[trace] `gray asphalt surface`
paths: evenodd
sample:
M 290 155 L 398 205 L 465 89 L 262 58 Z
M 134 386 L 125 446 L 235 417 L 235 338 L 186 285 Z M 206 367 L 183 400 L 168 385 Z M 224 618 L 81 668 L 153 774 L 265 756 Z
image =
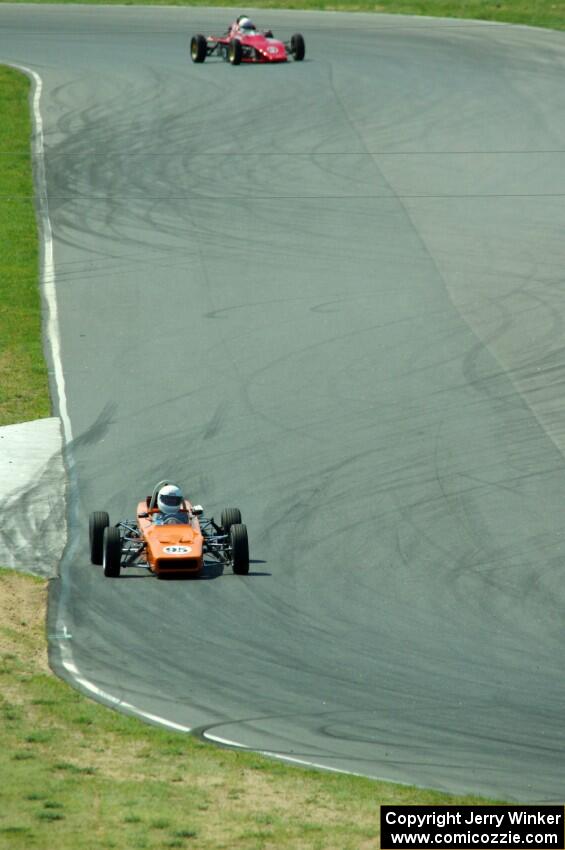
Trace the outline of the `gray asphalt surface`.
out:
M 257 12 L 257 22 L 281 36 L 304 32 L 308 61 L 285 66 L 233 68 L 216 60 L 194 67 L 187 52 L 191 33 L 223 30 L 236 10 L 0 6 L 0 59 L 28 65 L 42 75 L 48 197 L 53 228 L 63 355 L 75 467 L 67 554 L 51 597 L 51 631 L 63 624 L 73 640 L 52 642 L 51 661 L 60 673 L 63 644 L 85 679 L 142 710 L 249 746 L 370 776 L 520 800 L 561 801 L 565 795 L 564 562 L 565 443 L 564 412 L 565 34 L 466 22 L 285 12 Z M 239 504 L 251 533 L 253 565 L 247 579 L 209 570 L 204 581 L 161 582 L 137 572 L 109 581 L 87 561 L 87 516 L 92 509 L 108 509 L 113 520 L 133 514 L 135 502 L 163 477 L 175 478 L 212 513 Z

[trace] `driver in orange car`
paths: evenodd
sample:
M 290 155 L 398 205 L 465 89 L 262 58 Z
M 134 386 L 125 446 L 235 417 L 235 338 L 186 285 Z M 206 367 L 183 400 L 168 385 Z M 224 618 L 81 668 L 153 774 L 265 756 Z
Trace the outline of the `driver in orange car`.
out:
M 159 491 L 157 498 L 157 510 L 151 512 L 152 520 L 156 525 L 169 524 L 186 524 L 190 522 L 190 516 L 188 511 L 184 505 L 184 498 L 182 492 L 178 486 L 169 484 L 162 487 Z

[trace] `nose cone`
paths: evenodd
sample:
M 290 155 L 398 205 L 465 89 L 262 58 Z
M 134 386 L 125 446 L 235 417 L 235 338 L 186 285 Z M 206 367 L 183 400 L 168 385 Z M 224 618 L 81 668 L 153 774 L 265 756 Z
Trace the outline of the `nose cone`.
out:
M 270 61 L 286 61 L 287 57 L 285 46 L 281 42 L 274 40 L 266 39 L 264 50 L 265 57 Z

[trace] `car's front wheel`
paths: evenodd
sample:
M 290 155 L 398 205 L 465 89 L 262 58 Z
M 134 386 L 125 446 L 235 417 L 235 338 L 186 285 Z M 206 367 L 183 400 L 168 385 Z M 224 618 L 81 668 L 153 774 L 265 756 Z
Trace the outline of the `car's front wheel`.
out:
M 291 38 L 291 52 L 293 56 L 295 61 L 302 61 L 305 56 L 305 44 L 303 36 L 298 33 L 294 33 Z
M 229 61 L 232 65 L 237 65 L 241 64 L 242 59 L 243 51 L 241 43 L 238 39 L 232 39 L 229 45 L 228 57 Z
M 207 42 L 205 37 L 201 34 L 194 35 L 191 40 L 191 57 L 193 62 L 197 63 L 201 63 L 205 61 L 207 53 Z
M 107 512 L 103 511 L 95 511 L 90 514 L 89 519 L 89 531 L 90 553 L 91 564 L 101 565 L 103 561 L 103 537 L 105 528 L 109 526 L 109 516 Z
M 221 526 L 226 534 L 229 534 L 233 524 L 241 524 L 242 521 L 241 512 L 238 508 L 225 508 L 221 514 Z
M 245 525 L 241 524 L 233 524 L 230 530 L 230 539 L 233 570 L 235 574 L 240 575 L 248 574 L 249 570 L 249 550 L 247 529 Z
M 115 526 L 111 526 L 104 529 L 103 548 L 103 569 L 105 577 L 119 577 L 120 573 L 121 565 L 122 543 L 119 528 Z

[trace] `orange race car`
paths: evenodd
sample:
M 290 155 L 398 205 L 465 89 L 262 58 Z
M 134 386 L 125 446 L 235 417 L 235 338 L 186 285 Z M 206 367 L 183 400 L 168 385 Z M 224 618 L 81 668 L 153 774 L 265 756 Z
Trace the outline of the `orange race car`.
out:
M 206 556 L 211 556 L 218 562 L 231 566 L 234 573 L 240 575 L 249 573 L 249 553 L 247 529 L 242 523 L 239 508 L 227 508 L 222 511 L 220 524 L 203 516 L 203 509 L 185 499 L 179 487 L 169 481 L 161 481 L 155 487 L 151 495 L 138 504 L 136 519 L 121 521 L 111 527 L 108 512 L 96 511 L 90 514 L 89 523 L 90 557 L 93 564 L 102 565 L 106 577 L 119 577 L 122 568 L 129 566 L 145 567 L 158 576 L 199 575 L 203 570 Z

